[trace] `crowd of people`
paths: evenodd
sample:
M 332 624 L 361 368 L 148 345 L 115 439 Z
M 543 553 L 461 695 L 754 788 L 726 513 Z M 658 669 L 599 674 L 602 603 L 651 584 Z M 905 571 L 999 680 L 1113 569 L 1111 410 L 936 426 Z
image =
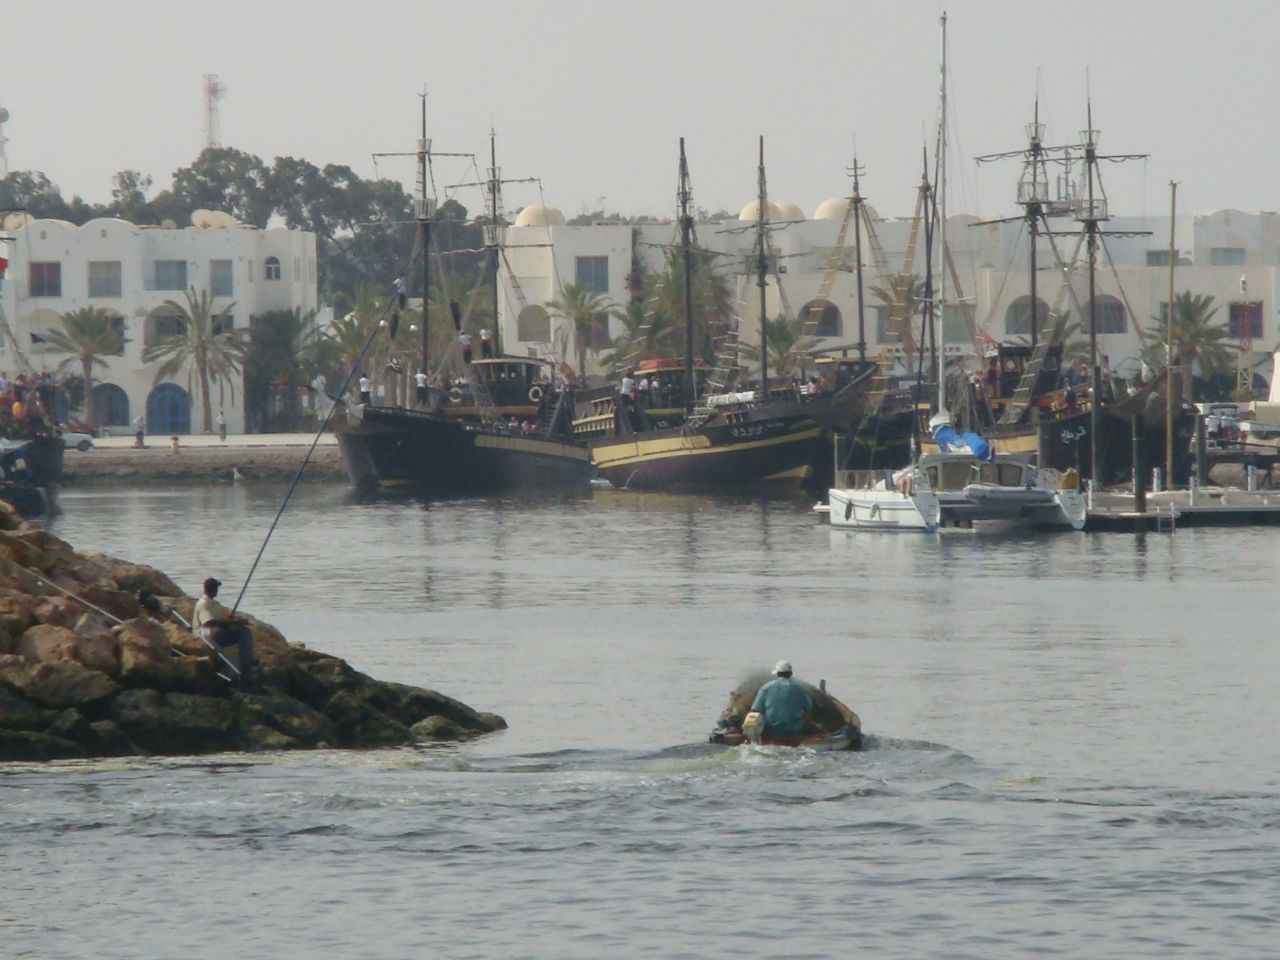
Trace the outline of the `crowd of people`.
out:
M 16 439 L 23 439 L 40 435 L 50 435 L 58 426 L 50 414 L 54 409 L 54 387 L 52 379 L 48 373 L 30 376 L 20 374 L 11 380 L 6 372 L 0 372 L 0 435 Z

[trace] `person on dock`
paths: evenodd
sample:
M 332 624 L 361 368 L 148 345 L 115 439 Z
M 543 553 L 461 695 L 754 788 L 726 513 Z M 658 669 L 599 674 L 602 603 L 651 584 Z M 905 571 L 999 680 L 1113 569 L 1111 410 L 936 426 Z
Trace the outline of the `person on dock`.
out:
M 227 422 L 223 411 L 220 409 L 217 419 L 217 425 L 221 442 L 225 442 L 227 438 Z
M 775 679 L 764 684 L 757 693 L 750 709 L 762 713 L 765 719 L 764 736 L 797 736 L 803 732 L 808 715 L 813 707 L 812 699 L 806 690 L 792 679 L 793 670 L 790 661 L 779 660 L 772 671 Z
M 361 404 L 371 404 L 371 381 L 366 372 L 361 374 L 359 378 L 358 385 Z
M 133 422 L 135 437 L 135 441 L 134 448 L 140 449 L 145 447 L 144 436 L 145 438 L 145 418 L 140 414 Z

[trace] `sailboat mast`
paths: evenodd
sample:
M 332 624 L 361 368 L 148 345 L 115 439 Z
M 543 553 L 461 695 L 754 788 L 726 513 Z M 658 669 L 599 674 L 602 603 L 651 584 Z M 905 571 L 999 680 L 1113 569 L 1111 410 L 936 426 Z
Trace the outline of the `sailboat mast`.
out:
M 430 278 L 430 226 L 429 205 L 427 192 L 428 182 L 427 163 L 431 144 L 426 135 L 426 97 L 425 92 L 422 96 L 421 113 L 421 134 L 418 145 L 418 215 L 422 252 L 423 313 L 421 327 L 422 340 L 421 345 L 421 370 L 426 374 L 429 369 L 429 300 Z
M 499 320 L 499 303 L 500 297 L 499 278 L 498 213 L 499 207 L 500 173 L 496 163 L 495 131 L 491 127 L 490 142 L 490 166 L 488 170 L 488 207 L 489 223 L 485 232 L 493 286 L 492 307 L 492 325 L 493 347 L 495 356 L 501 356 L 501 334 Z
M 1030 146 L 1032 170 L 1032 188 L 1027 207 L 1027 214 L 1029 229 L 1029 242 L 1030 271 L 1029 284 L 1030 306 L 1030 345 L 1033 352 L 1037 346 L 1039 322 L 1037 300 L 1037 256 L 1039 219 L 1041 214 L 1037 188 L 1042 146 L 1042 128 L 1038 119 L 1038 92 L 1035 101 L 1033 124 L 1030 129 Z
M 1101 370 L 1098 359 L 1097 340 L 1096 283 L 1096 258 L 1098 223 L 1094 192 L 1094 178 L 1097 159 L 1097 139 L 1096 132 L 1092 125 L 1090 101 L 1087 107 L 1087 129 L 1085 133 L 1085 157 L 1087 177 L 1087 193 L 1088 213 L 1086 221 L 1088 256 L 1088 290 L 1091 379 L 1090 426 L 1090 473 L 1096 487 L 1103 474 L 1099 463 L 1100 451 L 1099 432 L 1100 428 Z
M 767 197 L 763 153 L 763 135 L 759 139 L 757 240 L 759 255 L 757 261 L 757 284 L 759 289 L 761 378 L 761 398 L 767 400 L 769 395 L 768 374 L 766 292 L 768 253 L 765 227 L 766 223 Z
M 944 341 L 946 294 L 946 169 L 947 129 L 947 87 L 946 38 L 947 16 L 945 12 L 940 18 L 942 33 L 940 124 L 938 138 L 938 189 L 940 266 L 938 306 L 934 316 L 934 332 L 937 368 L 938 412 L 946 410 Z
M 684 285 L 685 338 L 686 342 L 685 359 L 685 407 L 690 410 L 696 402 L 696 382 L 694 372 L 693 337 L 692 252 L 691 248 L 693 221 L 691 209 L 691 193 L 684 138 L 680 137 L 680 152 L 678 198 Z
M 866 361 L 866 351 L 862 258 L 860 221 L 862 212 L 862 200 L 859 188 L 859 173 L 856 152 L 853 162 L 854 191 L 851 200 L 854 207 L 855 246 L 858 323 L 858 341 L 859 361 Z
M 1174 388 L 1175 390 L 1173 337 L 1175 282 L 1175 271 L 1177 258 L 1176 239 L 1176 182 L 1171 181 L 1170 236 L 1169 263 L 1169 291 L 1168 312 L 1166 320 L 1166 483 L 1169 489 L 1173 489 L 1173 426 L 1175 411 Z

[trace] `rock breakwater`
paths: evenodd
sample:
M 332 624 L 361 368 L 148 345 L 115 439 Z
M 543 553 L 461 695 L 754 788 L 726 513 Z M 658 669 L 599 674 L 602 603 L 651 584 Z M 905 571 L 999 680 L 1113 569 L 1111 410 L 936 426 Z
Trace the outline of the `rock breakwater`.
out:
M 162 571 L 143 565 L 76 550 L 41 527 L 26 523 L 0 501 L 0 761 L 141 755 L 171 755 L 326 747 L 375 747 L 469 738 L 506 727 L 501 716 L 481 712 L 435 691 L 371 679 L 340 659 L 287 641 L 274 627 L 247 615 L 262 673 L 251 689 L 241 689 L 218 675 L 228 672 L 203 641 L 174 620 L 152 620 L 138 602 L 139 591 L 150 591 L 189 622 L 194 604 Z

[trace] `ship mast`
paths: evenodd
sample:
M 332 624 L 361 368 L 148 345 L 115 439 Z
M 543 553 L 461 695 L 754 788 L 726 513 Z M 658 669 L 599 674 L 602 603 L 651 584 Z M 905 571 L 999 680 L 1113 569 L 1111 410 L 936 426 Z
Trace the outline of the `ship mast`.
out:
M 759 290 L 761 378 L 761 400 L 767 400 L 769 395 L 768 378 L 766 291 L 768 260 L 766 221 L 767 202 L 765 172 L 763 157 L 763 135 L 759 139 L 757 237 L 758 255 L 756 264 L 757 284 Z
M 434 204 L 428 198 L 428 164 L 431 142 L 426 135 L 426 93 L 421 96 L 421 134 L 418 142 L 417 215 L 420 233 L 422 253 L 422 269 L 423 305 L 421 329 L 421 372 L 426 373 L 429 369 L 429 313 L 431 216 Z
M 934 330 L 937 370 L 937 407 L 939 414 L 946 411 L 944 339 L 946 292 L 946 156 L 947 90 L 946 37 L 947 17 L 945 13 L 941 17 L 942 36 L 940 121 L 938 137 L 938 182 L 937 197 L 939 212 L 939 243 L 940 259 L 939 296 L 934 318 Z
M 693 339 L 692 252 L 691 248 L 692 240 L 693 218 L 691 210 L 691 192 L 684 138 L 680 137 L 680 148 L 678 200 L 684 282 L 685 337 L 686 342 L 685 359 L 685 408 L 692 409 L 696 401 L 696 384 L 694 372 Z

